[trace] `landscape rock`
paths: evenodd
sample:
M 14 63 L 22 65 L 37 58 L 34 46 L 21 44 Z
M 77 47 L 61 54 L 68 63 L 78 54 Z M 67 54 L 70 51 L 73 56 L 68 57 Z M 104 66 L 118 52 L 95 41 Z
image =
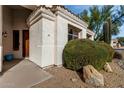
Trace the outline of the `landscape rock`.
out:
M 83 69 L 83 77 L 85 82 L 89 84 L 91 84 L 97 87 L 103 87 L 104 85 L 104 79 L 103 75 L 96 70 L 92 65 L 86 65 L 88 66 L 84 66 Z
M 73 82 L 77 82 L 77 80 L 78 79 L 74 78 L 69 79 Z
M 106 62 L 105 66 L 104 64 L 104 70 L 107 72 L 113 72 L 113 71 L 110 66 L 109 63 Z

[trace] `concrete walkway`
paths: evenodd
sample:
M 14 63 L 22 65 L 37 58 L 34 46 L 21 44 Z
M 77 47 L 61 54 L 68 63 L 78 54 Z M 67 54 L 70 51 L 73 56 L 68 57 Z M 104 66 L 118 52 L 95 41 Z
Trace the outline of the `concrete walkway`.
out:
M 1 76 L 0 77 L 0 87 L 3 88 L 1 87 L 10 88 L 27 88 L 31 87 L 35 85 L 51 78 L 52 76 L 52 75 L 46 72 L 38 66 L 37 65 L 33 63 L 28 60 L 22 60 L 21 62 L 6 72 Z

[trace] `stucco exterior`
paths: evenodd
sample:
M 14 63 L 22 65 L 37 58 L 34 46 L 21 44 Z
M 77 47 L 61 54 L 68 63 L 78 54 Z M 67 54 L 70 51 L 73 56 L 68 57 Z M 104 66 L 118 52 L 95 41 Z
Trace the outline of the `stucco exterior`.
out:
M 48 8 L 40 7 L 32 13 L 28 19 L 28 23 L 30 28 L 30 52 L 29 59 L 37 64 L 41 67 L 43 67 L 51 65 L 62 65 L 63 61 L 62 60 L 63 50 L 68 41 L 68 25 L 71 25 L 79 29 L 80 29 L 80 31 L 78 35 L 78 38 L 86 38 L 87 31 L 87 27 L 88 25 L 84 22 L 66 10 L 59 6 L 54 9 L 54 13 Z
M 94 40 L 94 37 L 95 33 L 89 29 L 87 29 L 86 33 L 88 33 L 86 34 L 90 36 L 86 38 L 89 38 L 87 39 Z
M 82 30 L 80 31 L 79 35 L 80 40 L 82 38 L 86 38 L 86 32 L 87 26 L 85 26 L 82 24 L 78 23 L 78 21 L 77 21 L 73 19 L 72 19 L 66 15 L 64 13 L 63 15 L 61 11 L 59 11 L 55 14 L 57 14 L 56 21 L 57 26 L 55 27 L 57 27 L 56 32 L 56 60 L 55 65 L 62 65 L 62 60 L 63 50 L 68 41 L 68 24 L 70 24 Z
M 41 38 L 42 33 L 42 29 L 41 28 L 42 24 L 42 20 L 38 20 L 40 21 L 37 21 L 37 23 L 31 26 L 29 30 L 30 32 L 29 37 L 33 37 L 31 38 L 30 39 L 30 43 L 29 47 L 30 45 L 29 49 L 30 53 L 29 51 L 29 59 L 34 62 L 38 65 L 41 66 L 42 51 L 42 46 L 41 48 L 42 42 L 42 38 L 41 40 L 42 36 Z
M 2 37 L 2 41 L 3 41 L 2 45 L 4 46 L 3 52 L 3 56 L 8 53 L 13 53 L 15 58 L 22 58 L 22 30 L 28 30 L 28 26 L 25 20 L 27 19 L 30 13 L 31 12 L 25 9 L 14 9 L 10 7 L 6 6 L 2 6 L 3 10 L 3 29 L 2 31 L 7 33 L 7 37 L 3 38 L 5 37 Z M 14 51 L 13 48 L 13 30 L 19 30 L 19 40 L 20 46 L 19 44 L 19 49 L 18 51 Z
M 89 26 L 79 18 L 70 12 L 66 9 L 60 6 L 51 6 L 49 7 L 39 6 L 32 12 L 27 9 L 22 10 L 14 8 L 14 10 L 10 8 L 0 6 L 0 30 L 1 28 L 0 35 L 0 45 L 0 61 L 1 59 L 0 66 L 0 72 L 2 69 L 2 59 L 5 54 L 9 52 L 13 53 L 15 58 L 22 58 L 22 49 L 23 43 L 22 45 L 23 36 L 22 31 L 25 30 L 29 30 L 29 60 L 30 60 L 36 64 L 41 67 L 44 67 L 52 65 L 62 65 L 63 61 L 62 59 L 63 51 L 64 48 L 68 41 L 68 37 L 69 29 L 72 28 L 68 26 L 70 25 L 73 26 L 76 30 L 74 31 L 78 31 L 78 38 L 80 39 L 85 38 L 83 39 L 87 38 L 87 34 L 91 34 L 91 38 L 89 39 L 93 40 L 94 38 L 94 33 L 86 28 Z M 13 41 L 12 40 L 13 36 L 12 35 L 12 30 L 19 30 L 20 35 L 19 38 L 19 50 L 17 51 L 13 51 L 12 46 Z M 3 38 L 2 33 L 2 32 L 6 31 L 7 33 L 7 38 Z M 23 6 L 27 8 L 28 6 Z M 32 9 L 32 7 L 30 7 L 28 8 Z M 3 17 L 1 16 L 6 15 Z M 3 44 L 2 42 L 3 40 Z
M 18 58 L 22 58 L 22 31 L 24 30 L 28 30 L 29 29 L 27 24 L 25 20 L 27 19 L 30 13 L 31 12 L 25 9 L 22 10 L 13 10 L 12 13 L 13 14 L 12 18 L 13 16 L 12 21 L 13 19 L 12 24 L 12 30 L 19 30 L 20 36 L 19 35 L 20 42 L 20 46 L 18 47 L 20 47 L 18 51 L 13 51 L 15 57 Z

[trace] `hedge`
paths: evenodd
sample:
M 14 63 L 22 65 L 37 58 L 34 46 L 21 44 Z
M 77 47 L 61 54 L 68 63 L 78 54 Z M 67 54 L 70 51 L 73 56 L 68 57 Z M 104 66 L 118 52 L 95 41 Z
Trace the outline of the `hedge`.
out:
M 104 47 L 105 48 L 101 47 L 101 43 L 98 44 L 97 42 L 86 39 L 75 39 L 77 40 L 72 40 L 67 43 L 65 47 L 63 52 L 63 56 L 64 66 L 67 68 L 74 70 L 79 70 L 83 68 L 83 66 L 88 65 L 88 64 L 92 65 L 98 70 L 102 69 L 108 59 L 108 50 Z
M 108 53 L 107 62 L 112 62 L 113 57 L 115 52 L 113 48 L 108 44 L 104 42 L 100 42 L 99 40 L 98 44 L 105 49 L 107 49 Z

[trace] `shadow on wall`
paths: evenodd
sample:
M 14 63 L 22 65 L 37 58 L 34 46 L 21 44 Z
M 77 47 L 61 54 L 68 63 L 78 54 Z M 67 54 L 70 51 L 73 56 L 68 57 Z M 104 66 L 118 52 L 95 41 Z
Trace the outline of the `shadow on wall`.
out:
M 64 51 L 63 49 L 62 56 L 62 65 L 64 66 L 65 65 L 64 62 Z

